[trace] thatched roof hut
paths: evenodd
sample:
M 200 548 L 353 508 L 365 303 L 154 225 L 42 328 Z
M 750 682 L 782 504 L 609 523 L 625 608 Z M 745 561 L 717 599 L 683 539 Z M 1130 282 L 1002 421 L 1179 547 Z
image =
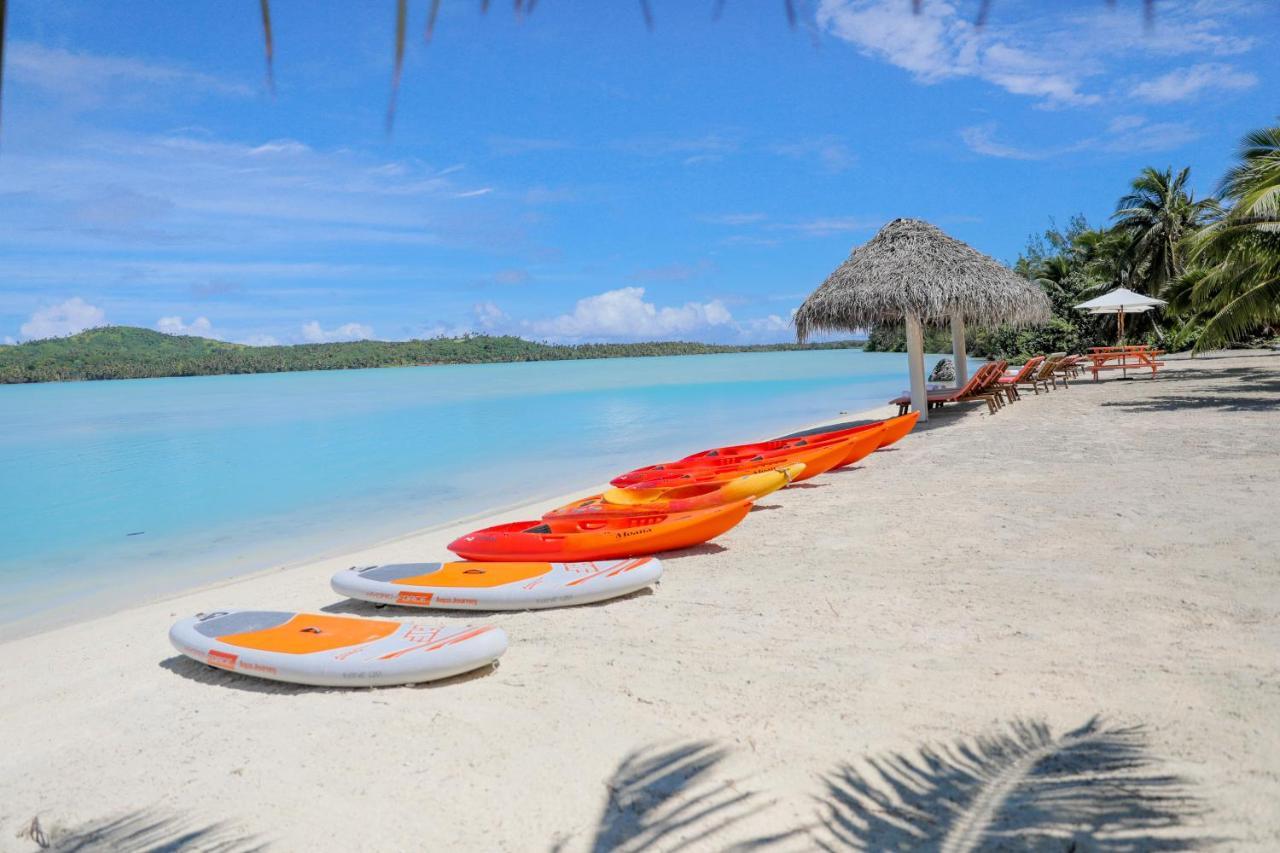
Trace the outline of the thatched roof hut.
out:
M 1048 321 L 1051 305 L 1042 290 L 997 261 L 918 219 L 897 219 L 884 226 L 870 241 L 859 247 L 806 299 L 794 317 L 799 341 L 804 341 L 814 332 L 866 330 L 877 324 L 907 324 L 913 404 L 926 420 L 922 326 L 952 324 L 958 388 L 968 379 L 964 356 L 964 324 L 1027 326 Z

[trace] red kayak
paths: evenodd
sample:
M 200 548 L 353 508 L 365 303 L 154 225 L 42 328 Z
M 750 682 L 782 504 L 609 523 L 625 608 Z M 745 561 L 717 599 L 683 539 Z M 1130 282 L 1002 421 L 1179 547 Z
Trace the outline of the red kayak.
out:
M 918 412 L 906 416 L 847 427 L 837 425 L 798 435 L 785 436 L 776 439 L 741 445 L 729 446 L 702 451 L 688 456 L 685 460 L 702 458 L 760 453 L 780 450 L 795 446 L 800 442 L 808 441 L 813 442 L 848 438 L 862 432 L 873 430 L 880 427 L 886 427 L 886 432 L 897 432 L 898 421 L 909 421 L 908 430 L 918 416 Z M 882 439 L 889 437 L 883 434 Z
M 616 487 L 628 487 L 678 479 L 700 482 L 723 481 L 746 474 L 775 469 L 799 462 L 805 465 L 804 472 L 795 478 L 797 482 L 813 477 L 841 464 L 848 454 L 852 439 L 837 439 L 809 443 L 796 447 L 750 455 L 697 458 L 648 466 L 617 476 L 609 482 Z
M 859 431 L 872 429 L 878 426 L 885 426 L 885 431 L 878 448 L 888 447 L 912 431 L 919 418 L 919 412 L 912 412 L 908 414 L 874 422 L 850 426 L 839 424 L 811 429 L 781 437 L 774 441 L 787 441 L 801 439 L 822 440 L 855 433 Z
M 747 515 L 754 501 L 746 500 L 708 510 L 674 513 L 641 512 L 631 516 L 580 519 L 564 518 L 517 522 L 489 527 L 459 538 L 446 547 L 466 560 L 495 561 L 584 562 L 642 556 L 688 547 L 708 541 L 733 527 Z

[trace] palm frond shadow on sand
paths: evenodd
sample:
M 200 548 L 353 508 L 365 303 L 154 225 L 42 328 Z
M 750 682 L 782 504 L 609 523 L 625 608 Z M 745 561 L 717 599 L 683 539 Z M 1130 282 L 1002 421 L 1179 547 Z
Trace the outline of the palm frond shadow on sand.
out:
M 1189 831 L 1186 821 L 1204 812 L 1182 778 L 1157 772 L 1140 727 L 1109 727 L 1095 717 L 1079 728 L 1056 737 L 1043 722 L 1017 721 L 1004 733 L 941 747 L 921 747 L 915 756 L 900 754 L 868 760 L 869 774 L 846 764 L 825 776 L 822 826 L 813 832 L 815 845 L 824 850 L 914 850 L 954 852 L 984 850 L 1083 851 L 1185 851 L 1213 847 L 1220 841 Z
M 253 853 L 266 849 L 264 845 L 244 836 L 221 824 L 200 824 L 178 815 L 169 815 L 149 810 L 140 810 L 109 819 L 82 824 L 63 831 L 44 831 L 35 819 L 26 835 L 39 849 L 61 853 L 78 853 L 82 851 L 125 850 L 165 851 L 169 853 L 180 851 L 200 851 L 204 853 Z
M 633 752 L 622 760 L 606 784 L 609 796 L 587 849 L 595 853 L 619 851 L 710 849 L 723 848 L 712 840 L 767 804 L 758 803 L 756 792 L 738 790 L 732 781 L 712 781 L 713 773 L 728 754 L 728 750 L 709 742 L 690 742 L 663 749 L 651 747 Z M 580 848 L 565 841 L 551 848 L 555 851 Z

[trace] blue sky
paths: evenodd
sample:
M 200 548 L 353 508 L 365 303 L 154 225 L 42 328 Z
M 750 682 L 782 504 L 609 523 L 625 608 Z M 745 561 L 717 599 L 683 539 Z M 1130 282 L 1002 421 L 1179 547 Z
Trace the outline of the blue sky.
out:
M 1198 193 L 1212 192 L 1243 132 L 1277 120 L 1279 5 L 1269 0 L 1162 0 L 1147 31 L 1139 2 L 996 0 L 986 28 L 973 28 L 976 0 L 925 0 L 923 14 L 912 16 L 910 0 L 799 1 L 800 27 L 788 29 L 782 0 L 728 0 L 720 21 L 711 22 L 712 0 L 652 0 L 656 28 L 647 32 L 634 0 L 541 0 L 523 21 L 501 0 L 482 18 L 476 2 L 446 2 L 431 44 L 423 44 L 426 2 L 410 2 L 409 45 L 393 134 L 383 131 L 391 73 L 394 3 L 275 2 L 276 93 L 266 89 L 257 3 L 12 1 L 0 147 L 0 341 L 13 342 L 112 322 L 258 343 L 491 332 L 567 341 L 671 338 L 734 342 L 790 339 L 789 312 L 857 245 L 898 215 L 922 217 L 998 258 L 1012 262 L 1030 234 L 1080 211 L 1099 224 L 1142 166 L 1190 166 Z

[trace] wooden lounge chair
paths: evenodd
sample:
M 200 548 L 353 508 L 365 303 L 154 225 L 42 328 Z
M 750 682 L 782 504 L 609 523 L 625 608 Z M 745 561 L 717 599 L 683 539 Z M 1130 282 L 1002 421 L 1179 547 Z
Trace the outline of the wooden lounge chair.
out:
M 1037 366 L 1018 386 L 1025 386 L 1030 385 L 1033 389 L 1034 393 L 1038 395 L 1042 386 L 1047 393 L 1051 385 L 1056 389 L 1057 383 L 1055 372 L 1058 362 L 1062 359 L 1062 354 L 1042 356 Z
M 1018 398 L 1016 388 L 1012 389 L 1008 386 L 1002 385 L 999 381 L 1003 376 L 1008 368 L 1008 362 L 1004 360 L 989 363 L 992 367 L 982 386 L 976 389 L 971 396 L 982 396 L 989 395 L 993 397 L 998 409 L 1007 402 L 1012 403 Z
M 959 402 L 981 400 L 987 403 L 990 411 L 993 415 L 1002 403 L 996 399 L 998 393 L 989 389 L 988 386 L 995 383 L 1007 363 L 993 362 L 983 365 L 973 374 L 963 387 L 929 392 L 927 396 L 927 405 L 931 408 L 937 408 L 948 402 Z M 906 413 L 911 404 L 910 394 L 905 394 L 889 402 L 898 405 L 900 415 Z
M 1020 399 L 1018 388 L 1020 384 L 1030 383 L 1033 376 L 1045 358 L 1044 356 L 1035 356 L 1018 368 L 1006 370 L 997 380 L 998 385 L 1004 389 L 1007 395 L 1012 393 L 1012 399 Z M 1038 388 L 1034 391 L 1038 396 Z
M 1075 378 L 1079 376 L 1083 368 L 1081 362 L 1084 357 L 1080 355 L 1069 355 L 1060 360 L 1054 372 L 1056 376 L 1062 376 L 1065 386 L 1067 378 Z

